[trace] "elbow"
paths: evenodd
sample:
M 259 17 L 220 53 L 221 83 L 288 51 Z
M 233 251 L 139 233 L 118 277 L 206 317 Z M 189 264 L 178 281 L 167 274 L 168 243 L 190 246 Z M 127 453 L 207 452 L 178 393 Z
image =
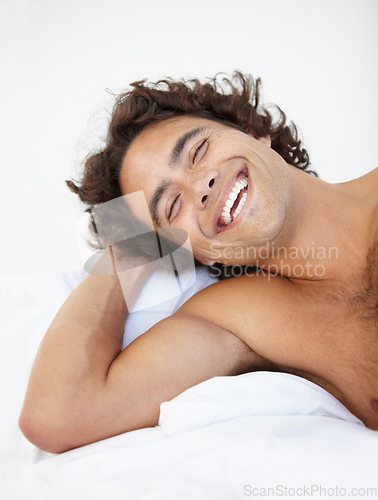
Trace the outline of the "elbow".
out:
M 20 415 L 18 423 L 22 433 L 28 441 L 43 451 L 58 454 L 68 451 L 76 446 L 69 445 L 69 437 L 59 424 L 59 420 L 52 418 L 44 418 L 41 414 L 23 409 Z

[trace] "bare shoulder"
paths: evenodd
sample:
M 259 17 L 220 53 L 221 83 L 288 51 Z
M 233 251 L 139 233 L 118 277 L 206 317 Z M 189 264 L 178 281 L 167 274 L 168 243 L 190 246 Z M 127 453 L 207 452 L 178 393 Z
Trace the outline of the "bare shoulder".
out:
M 355 179 L 345 182 L 341 184 L 347 192 L 365 201 L 371 199 L 372 203 L 377 203 L 377 197 L 376 195 L 378 187 L 378 167 L 371 171 Z
M 200 301 L 206 300 L 221 299 L 222 297 L 231 293 L 239 299 L 242 297 L 249 298 L 261 293 L 264 294 L 274 292 L 280 293 L 284 290 L 288 290 L 292 289 L 292 282 L 285 277 L 269 275 L 263 269 L 252 275 L 245 275 L 220 281 L 205 288 L 199 292 L 185 303 L 180 309 L 180 311 L 189 310 L 192 306 Z
M 319 327 L 319 306 L 314 304 L 306 291 L 306 287 L 301 286 L 283 277 L 260 275 L 254 276 L 244 276 L 223 281 L 210 286 L 193 297 L 178 311 L 190 313 L 194 316 L 205 318 L 215 324 L 233 333 L 249 346 L 252 350 L 262 357 L 280 365 L 292 366 L 303 369 L 308 368 L 308 364 L 298 364 L 298 359 L 302 359 L 316 344 L 321 342 L 320 336 L 316 333 Z
M 292 307 L 294 297 L 300 296 L 300 288 L 287 279 L 280 276 L 270 276 L 262 272 L 260 274 L 251 276 L 243 276 L 222 281 L 212 285 L 199 292 L 182 306 L 178 311 L 192 314 L 209 320 L 231 331 L 241 322 L 242 318 L 249 320 L 253 319 L 255 324 L 259 318 L 265 317 L 268 312 L 271 318 L 276 317 L 282 318 L 282 313 Z

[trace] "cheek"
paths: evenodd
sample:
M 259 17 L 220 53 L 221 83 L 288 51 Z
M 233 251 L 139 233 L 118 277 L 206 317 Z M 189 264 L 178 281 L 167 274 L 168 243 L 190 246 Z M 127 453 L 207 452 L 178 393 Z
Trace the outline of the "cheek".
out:
M 217 260 L 217 255 L 218 257 L 219 252 L 212 250 L 212 244 L 198 239 L 192 238 L 190 240 L 191 242 L 193 254 L 196 259 L 200 262 L 205 265 L 210 265 Z
M 194 211 L 190 208 L 186 206 L 185 212 L 179 218 L 174 225 L 174 227 L 183 231 L 188 235 L 192 251 L 196 259 L 202 262 L 202 260 L 211 257 L 211 246 L 212 242 L 202 233 L 200 229 L 198 220 Z

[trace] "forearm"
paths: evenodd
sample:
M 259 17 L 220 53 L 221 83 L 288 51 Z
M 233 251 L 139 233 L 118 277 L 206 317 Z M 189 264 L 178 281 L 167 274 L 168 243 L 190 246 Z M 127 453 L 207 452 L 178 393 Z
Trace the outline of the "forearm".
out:
M 51 324 L 42 341 L 35 359 L 20 419 L 20 427 L 33 440 L 33 426 L 51 425 L 58 417 L 67 418 L 74 413 L 79 414 L 85 419 L 85 409 L 92 407 L 105 382 L 109 366 L 121 350 L 125 322 L 127 317 L 127 310 L 122 291 L 116 276 L 104 276 L 88 275 L 62 306 Z
M 43 378 L 49 373 L 59 380 L 76 383 L 88 375 L 100 379 L 104 377 L 111 362 L 121 350 L 125 322 L 127 317 L 127 310 L 122 291 L 116 276 L 104 276 L 88 275 L 62 306 L 48 329 L 37 353 L 30 381 L 35 377 Z

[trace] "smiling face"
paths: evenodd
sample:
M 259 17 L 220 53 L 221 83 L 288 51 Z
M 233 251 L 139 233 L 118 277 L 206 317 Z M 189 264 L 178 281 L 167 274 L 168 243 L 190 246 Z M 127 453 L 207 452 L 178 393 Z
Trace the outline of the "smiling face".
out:
M 179 228 L 185 230 L 189 235 L 195 257 L 203 263 L 208 264 L 214 261 L 230 264 L 252 264 L 249 249 L 263 247 L 269 242 L 285 241 L 292 197 L 291 176 L 292 168 L 276 153 L 270 148 L 270 138 L 257 140 L 252 136 L 227 125 L 214 121 L 188 115 L 168 119 L 146 127 L 131 144 L 124 158 L 120 175 L 120 184 L 123 195 L 143 190 L 156 226 L 164 228 Z

